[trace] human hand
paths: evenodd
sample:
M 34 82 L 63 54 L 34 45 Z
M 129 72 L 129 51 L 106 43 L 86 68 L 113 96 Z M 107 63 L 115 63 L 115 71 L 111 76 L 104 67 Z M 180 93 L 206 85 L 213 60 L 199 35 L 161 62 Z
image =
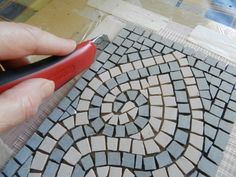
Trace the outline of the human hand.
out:
M 0 22 L 0 62 L 4 60 L 12 61 L 13 60 L 23 58 L 30 55 L 34 54 L 49 55 L 65 55 L 71 52 L 75 49 L 76 45 L 75 41 L 63 39 L 55 36 L 47 32 L 43 31 L 38 28 L 29 25 L 16 23 Z M 42 101 L 53 93 L 54 89 L 54 82 L 44 79 L 38 78 L 36 79 L 32 79 L 22 82 L 16 86 L 0 94 L 0 132 L 2 132 L 29 118 L 37 112 L 38 108 Z

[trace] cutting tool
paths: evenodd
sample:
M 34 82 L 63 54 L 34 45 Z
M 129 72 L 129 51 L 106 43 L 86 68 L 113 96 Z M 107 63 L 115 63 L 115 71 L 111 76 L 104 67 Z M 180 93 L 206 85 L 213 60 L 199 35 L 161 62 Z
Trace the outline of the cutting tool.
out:
M 73 52 L 66 56 L 52 56 L 38 62 L 33 63 L 14 70 L 8 70 L 0 73 L 0 93 L 1 93 L 10 88 L 25 80 L 33 78 L 43 78 L 51 80 L 55 82 L 55 90 L 59 89 L 62 86 L 71 79 L 85 70 L 93 63 L 96 55 L 96 46 L 100 44 L 104 41 L 108 41 L 108 37 L 106 35 L 102 35 L 95 38 L 78 44 L 76 48 Z

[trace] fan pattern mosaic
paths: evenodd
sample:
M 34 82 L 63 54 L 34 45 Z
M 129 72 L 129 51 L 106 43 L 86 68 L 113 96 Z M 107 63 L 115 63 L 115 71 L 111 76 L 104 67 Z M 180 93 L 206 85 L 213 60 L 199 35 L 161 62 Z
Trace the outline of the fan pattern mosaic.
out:
M 205 56 L 201 53 L 164 38 L 156 34 L 130 24 L 119 32 L 115 39 L 105 47 L 92 66 L 87 70 L 68 94 L 44 121 L 24 146 L 8 163 L 2 172 L 2 176 L 39 177 L 37 176 L 50 177 L 56 176 L 61 177 L 135 177 L 176 177 L 189 176 L 193 177 L 202 176 L 215 176 L 236 117 L 236 68 L 221 61 Z

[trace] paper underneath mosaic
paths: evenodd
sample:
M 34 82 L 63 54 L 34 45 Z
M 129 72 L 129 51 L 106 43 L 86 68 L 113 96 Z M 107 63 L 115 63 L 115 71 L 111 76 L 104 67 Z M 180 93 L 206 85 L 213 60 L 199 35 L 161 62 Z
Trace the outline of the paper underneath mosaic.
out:
M 134 25 L 130 25 L 122 29 L 112 43 L 108 44 L 91 67 L 82 77 L 58 106 L 44 121 L 26 144 L 6 166 L 2 172 L 2 176 L 58 176 L 65 177 L 70 176 L 103 177 L 107 176 L 112 177 L 153 177 L 210 176 L 215 176 L 218 167 L 223 157 L 223 152 L 227 144 L 228 138 L 236 118 L 236 68 L 223 62 L 206 56 L 189 48 L 185 48 L 180 44 L 171 41 Z

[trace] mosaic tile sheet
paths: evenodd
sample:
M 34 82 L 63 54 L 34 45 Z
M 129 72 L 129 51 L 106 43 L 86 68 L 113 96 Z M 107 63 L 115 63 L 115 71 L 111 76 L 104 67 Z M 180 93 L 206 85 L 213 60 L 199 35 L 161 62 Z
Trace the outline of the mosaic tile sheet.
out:
M 112 43 L 108 44 L 92 66 L 84 74 L 74 87 L 42 124 L 25 145 L 8 163 L 2 172 L 2 176 L 56 176 L 117 177 L 153 177 L 210 176 L 215 176 L 217 168 L 220 164 L 233 124 L 236 118 L 236 92 L 235 88 L 236 78 L 236 68 L 221 61 L 205 56 L 201 53 L 168 40 L 134 25 L 129 25 L 124 29 L 122 29 Z

